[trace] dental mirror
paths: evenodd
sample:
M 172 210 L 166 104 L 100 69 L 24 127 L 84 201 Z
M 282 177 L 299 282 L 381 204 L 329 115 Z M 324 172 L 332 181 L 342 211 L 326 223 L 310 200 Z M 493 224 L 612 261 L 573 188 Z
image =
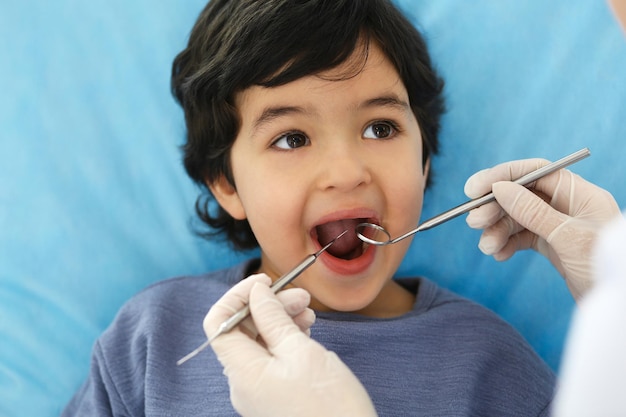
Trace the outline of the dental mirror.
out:
M 358 238 L 366 243 L 378 246 L 383 246 L 396 243 L 421 231 L 424 231 L 439 225 L 471 210 L 495 200 L 494 194 L 490 192 L 481 197 L 469 201 L 453 208 L 430 219 L 425 221 L 416 228 L 396 238 L 392 239 L 390 233 L 382 226 L 371 223 L 361 223 L 356 226 L 355 230 Z M 521 177 L 514 181 L 518 185 L 528 186 L 535 181 L 547 175 L 590 156 L 590 152 L 588 148 L 584 148 L 561 159 L 544 166 Z

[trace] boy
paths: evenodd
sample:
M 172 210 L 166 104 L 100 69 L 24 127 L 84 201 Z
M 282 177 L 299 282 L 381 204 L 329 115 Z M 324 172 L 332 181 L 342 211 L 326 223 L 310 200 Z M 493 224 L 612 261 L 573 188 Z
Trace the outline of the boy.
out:
M 184 110 L 188 130 L 184 164 L 190 176 L 211 191 L 196 204 L 199 215 L 217 233 L 222 233 L 238 248 L 261 247 L 261 258 L 208 276 L 181 278 L 158 283 L 131 300 L 96 344 L 90 378 L 65 411 L 65 415 L 235 415 L 229 400 L 229 388 L 217 358 L 208 353 L 178 368 L 175 362 L 205 340 L 200 327 L 207 309 L 232 286 L 252 273 L 263 273 L 275 279 L 343 231 L 349 231 L 292 284 L 311 293 L 311 305 L 318 317 L 311 334 L 328 349 L 337 353 L 363 383 L 380 416 L 435 415 L 545 415 L 552 397 L 554 375 L 517 333 L 491 313 L 420 278 L 392 280 L 411 239 L 383 248 L 362 245 L 354 233 L 354 225 L 364 221 L 380 224 L 394 236 L 413 228 L 420 217 L 423 195 L 429 176 L 430 158 L 437 150 L 438 121 L 443 110 L 442 82 L 433 69 L 422 37 L 388 0 L 230 0 L 211 1 L 195 23 L 187 48 L 178 55 L 173 65 L 172 90 Z

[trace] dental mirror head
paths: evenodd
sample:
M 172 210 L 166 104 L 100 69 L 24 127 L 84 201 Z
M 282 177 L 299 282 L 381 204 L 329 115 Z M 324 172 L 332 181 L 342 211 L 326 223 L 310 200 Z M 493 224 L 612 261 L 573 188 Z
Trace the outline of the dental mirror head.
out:
M 388 231 L 381 226 L 376 224 L 370 223 L 364 222 L 366 223 L 361 223 L 356 226 L 355 231 L 358 238 L 362 241 L 366 243 L 378 246 L 384 246 L 393 243 L 390 235 Z

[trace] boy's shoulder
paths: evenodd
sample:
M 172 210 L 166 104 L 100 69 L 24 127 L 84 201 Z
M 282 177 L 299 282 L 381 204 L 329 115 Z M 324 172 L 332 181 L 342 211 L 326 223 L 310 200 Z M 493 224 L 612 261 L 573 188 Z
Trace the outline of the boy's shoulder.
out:
M 221 374 L 221 366 L 213 355 L 205 355 L 202 367 L 177 367 L 176 362 L 206 340 L 202 325 L 204 317 L 213 304 L 234 284 L 244 278 L 254 263 L 248 261 L 230 268 L 201 275 L 172 278 L 154 283 L 138 293 L 126 302 L 118 312 L 113 321 L 97 340 L 93 350 L 91 376 L 76 401 L 84 401 L 88 408 L 90 401 L 99 402 L 99 398 L 90 398 L 90 392 L 102 393 L 107 402 L 106 407 L 120 407 L 126 416 L 131 410 L 143 415 L 147 403 L 158 402 L 174 392 L 181 398 L 175 406 L 194 406 L 193 400 L 201 395 L 196 388 L 205 385 L 195 383 L 198 377 L 197 368 L 213 376 Z M 215 377 L 210 382 L 227 393 L 226 380 Z M 191 380 L 183 391 L 180 387 L 181 375 Z M 229 409 L 226 395 L 218 398 L 225 409 Z M 192 415 L 193 413 L 177 410 L 182 415 Z
M 179 334 L 187 332 L 199 334 L 202 338 L 202 322 L 210 307 L 231 287 L 245 277 L 253 261 L 247 261 L 230 268 L 195 276 L 184 276 L 166 279 L 155 283 L 147 287 L 129 299 L 118 312 L 113 322 L 99 339 L 101 344 L 117 344 L 120 339 L 132 339 L 136 337 L 153 337 L 164 332 L 172 334 Z
M 129 300 L 121 309 L 152 308 L 158 308 L 162 306 L 172 306 L 191 307 L 195 304 L 195 300 L 203 300 L 203 309 L 210 302 L 209 307 L 231 287 L 241 280 L 247 275 L 253 260 L 248 260 L 232 267 L 202 274 L 174 277 L 156 282 L 143 289 Z
M 473 319 L 480 317 L 484 317 L 487 319 L 498 319 L 497 314 L 478 303 L 434 282 L 427 278 L 419 277 L 399 280 L 402 285 L 414 291 L 417 295 L 414 312 L 421 313 L 425 311 Z
M 441 334 L 449 333 L 472 340 L 477 338 L 488 341 L 494 338 L 502 342 L 517 345 L 523 340 L 523 336 L 514 327 L 495 312 L 473 300 L 460 295 L 426 278 L 416 278 L 408 281 L 414 286 L 419 288 L 415 305 L 412 314 L 419 316 L 419 321 L 426 321 L 433 326 L 442 327 Z

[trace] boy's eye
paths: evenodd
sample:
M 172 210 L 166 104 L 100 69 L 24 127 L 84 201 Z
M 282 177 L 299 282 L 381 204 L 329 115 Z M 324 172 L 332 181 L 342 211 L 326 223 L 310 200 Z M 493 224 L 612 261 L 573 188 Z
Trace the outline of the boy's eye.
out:
M 308 137 L 301 133 L 295 132 L 291 132 L 281 136 L 272 143 L 272 146 L 276 147 L 280 149 L 293 149 L 309 145 L 310 141 Z
M 365 130 L 363 134 L 364 137 L 370 139 L 384 139 L 392 137 L 397 131 L 394 125 L 390 122 L 376 122 L 369 125 Z

